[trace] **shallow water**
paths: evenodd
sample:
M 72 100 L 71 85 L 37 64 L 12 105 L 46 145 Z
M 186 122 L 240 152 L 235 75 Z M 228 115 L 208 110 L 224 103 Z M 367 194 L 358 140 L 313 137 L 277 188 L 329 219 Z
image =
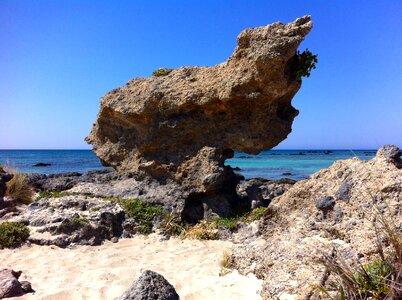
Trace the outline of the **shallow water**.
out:
M 285 177 L 295 179 L 301 179 L 306 178 L 311 174 L 321 169 L 329 166 L 335 161 L 341 159 L 347 159 L 356 156 L 365 160 L 370 159 L 375 156 L 375 150 L 271 150 L 263 152 L 258 155 L 250 155 L 242 153 L 235 153 L 235 157 L 226 161 L 227 165 L 240 168 L 239 172 L 247 178 L 261 177 L 266 178 L 280 178 Z M 17 169 L 21 172 L 32 173 L 41 173 L 48 174 L 70 172 L 83 172 L 91 170 L 104 169 L 100 161 L 91 150 L 0 150 L 0 164 L 4 164 L 9 165 Z M 37 163 L 48 163 L 52 165 L 45 167 L 33 167 Z

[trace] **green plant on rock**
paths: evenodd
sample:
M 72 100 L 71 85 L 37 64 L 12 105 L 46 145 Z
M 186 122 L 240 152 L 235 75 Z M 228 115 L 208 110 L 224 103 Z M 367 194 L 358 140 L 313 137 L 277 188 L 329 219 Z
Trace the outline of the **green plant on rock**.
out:
M 60 198 L 60 197 L 72 195 L 71 193 L 60 191 L 51 191 L 43 190 L 45 191 L 41 191 L 35 200 L 35 201 L 39 201 L 40 199 L 47 198 Z
M 302 77 L 309 77 L 311 74 L 311 70 L 316 68 L 316 64 L 318 63 L 318 56 L 313 54 L 307 49 L 300 53 L 298 50 L 294 60 L 294 62 L 292 68 L 292 77 L 297 80 L 301 80 Z
M 124 199 L 119 202 L 123 207 L 125 211 L 128 216 L 135 219 L 139 224 L 138 231 L 143 234 L 151 234 L 153 225 L 153 220 L 157 217 L 163 217 L 163 210 L 162 206 L 155 204 L 145 203 L 138 199 Z
M 239 217 L 235 216 L 236 217 L 220 217 L 216 218 L 213 220 L 215 224 L 219 227 L 222 227 L 227 229 L 233 232 L 234 231 L 237 229 L 237 222 L 239 221 Z
M 89 221 L 86 217 L 82 216 L 78 217 L 75 217 L 71 218 L 72 223 L 77 225 L 80 224 L 85 223 L 89 223 Z
M 158 77 L 162 76 L 166 76 L 167 75 L 174 70 L 170 68 L 159 68 L 155 70 L 154 70 L 152 74 L 152 76 Z
M 392 274 L 392 266 L 387 263 L 381 259 L 375 259 L 367 264 L 363 266 L 361 270 L 358 271 L 353 274 L 354 281 L 356 282 L 358 289 L 364 293 L 372 295 L 376 299 L 384 299 L 388 294 L 389 290 L 388 286 L 388 282 Z
M 14 247 L 19 246 L 19 245 L 27 240 L 29 236 L 29 230 L 24 224 L 17 222 L 5 222 L 0 224 L 0 247 Z

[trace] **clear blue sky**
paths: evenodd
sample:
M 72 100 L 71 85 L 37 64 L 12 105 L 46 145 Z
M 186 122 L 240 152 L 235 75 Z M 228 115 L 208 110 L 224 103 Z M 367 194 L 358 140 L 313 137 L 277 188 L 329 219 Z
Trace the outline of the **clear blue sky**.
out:
M 309 148 L 376 148 L 388 142 L 402 146 L 402 1 L 321 1 L 252 1 L 218 1 L 214 0 L 192 1 L 87 1 L 83 0 L 49 1 L 36 1 L 0 0 L 0 149 L 78 149 L 91 148 L 83 141 L 96 118 L 100 97 L 110 90 L 123 84 L 132 78 L 148 76 L 158 67 L 178 67 L 186 65 L 214 65 L 227 59 L 235 48 L 237 34 L 245 28 L 266 25 L 275 21 L 289 22 L 305 14 L 312 15 L 315 27 L 302 45 L 302 49 L 308 48 L 319 56 L 319 62 L 311 77 L 304 79 L 302 88 L 293 100 L 293 105 L 301 111 L 293 125 L 293 133 L 277 147 L 282 149 Z

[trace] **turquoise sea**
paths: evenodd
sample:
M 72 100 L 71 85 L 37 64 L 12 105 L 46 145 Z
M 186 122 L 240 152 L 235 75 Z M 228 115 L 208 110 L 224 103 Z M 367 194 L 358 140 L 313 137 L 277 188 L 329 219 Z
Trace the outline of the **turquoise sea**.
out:
M 234 158 L 227 160 L 225 164 L 240 168 L 239 172 L 247 178 L 259 177 L 268 178 L 280 178 L 285 177 L 295 179 L 301 179 L 306 178 L 311 174 L 321 169 L 329 166 L 335 161 L 341 159 L 347 159 L 356 156 L 365 160 L 370 159 L 375 156 L 375 150 L 272 150 L 263 152 L 258 155 L 251 155 L 240 153 L 236 153 Z M 104 168 L 92 151 L 88 150 L 0 150 L 0 164 L 9 165 L 17 169 L 21 172 L 32 173 L 43 173 L 47 174 L 71 172 L 82 172 Z M 37 163 L 46 163 L 51 165 L 46 167 L 33 167 Z

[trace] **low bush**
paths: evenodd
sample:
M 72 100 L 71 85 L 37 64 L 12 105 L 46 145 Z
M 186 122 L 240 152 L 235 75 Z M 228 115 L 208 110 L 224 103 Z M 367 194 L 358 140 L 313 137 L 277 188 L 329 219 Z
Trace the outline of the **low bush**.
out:
M 71 193 L 58 191 L 45 191 L 47 190 L 40 192 L 35 201 L 37 201 L 44 198 L 60 198 L 60 197 L 72 195 Z
M 162 206 L 154 204 L 145 203 L 138 199 L 124 199 L 119 201 L 119 202 L 123 207 L 125 211 L 128 216 L 135 219 L 139 224 L 138 231 L 143 234 L 149 234 L 152 232 L 153 222 L 155 217 L 163 218 L 163 210 Z
M 218 217 L 213 219 L 213 221 L 216 225 L 216 226 L 225 228 L 233 232 L 237 230 L 237 226 L 238 222 L 250 223 L 254 221 L 259 220 L 264 214 L 267 208 L 263 207 L 259 207 L 251 211 L 241 214 L 232 216 L 224 217 Z
M 34 191 L 33 187 L 28 183 L 27 177 L 25 174 L 19 173 L 15 170 L 11 168 L 3 167 L 6 172 L 13 174 L 13 178 L 8 182 L 6 183 L 7 187 L 6 191 L 6 195 L 16 201 L 24 204 L 28 204 L 32 202 Z
M 20 223 L 16 222 L 3 222 L 5 223 L 0 223 L 0 247 L 15 247 L 26 241 L 29 236 L 29 229 L 24 225 Z
M 292 77 L 297 80 L 301 80 L 302 77 L 309 77 L 311 74 L 311 70 L 316 68 L 316 64 L 318 63 L 318 56 L 313 54 L 307 49 L 300 53 L 298 50 L 294 60 L 294 62 L 292 66 Z
M 155 70 L 154 70 L 152 74 L 152 75 L 156 77 L 165 76 L 172 72 L 174 70 L 170 68 L 159 68 Z
M 319 260 L 326 268 L 328 274 L 333 274 L 338 284 L 338 290 L 334 298 L 322 285 L 320 289 L 329 299 L 377 299 L 381 300 L 388 299 L 402 299 L 402 237 L 398 229 L 395 225 L 393 214 L 385 215 L 377 209 L 373 223 L 377 236 L 377 256 L 362 266 L 358 261 L 347 263 L 334 248 L 333 255 L 323 255 Z M 386 256 L 383 244 L 384 240 L 390 247 L 386 251 L 390 253 Z

